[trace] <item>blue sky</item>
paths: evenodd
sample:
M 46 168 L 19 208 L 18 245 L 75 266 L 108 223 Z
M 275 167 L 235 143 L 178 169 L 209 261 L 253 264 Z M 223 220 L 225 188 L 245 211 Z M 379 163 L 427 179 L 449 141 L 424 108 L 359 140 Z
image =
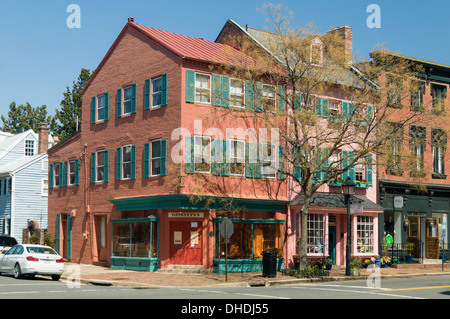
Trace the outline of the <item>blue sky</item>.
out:
M 47 105 L 50 115 L 54 115 L 54 110 L 60 107 L 63 92 L 78 76 L 81 68 L 95 69 L 130 17 L 134 17 L 136 23 L 172 32 L 214 41 L 228 18 L 240 24 L 262 29 L 267 25 L 265 17 L 258 8 L 269 1 L 251 0 L 167 0 L 163 1 L 145 0 L 129 0 L 125 2 L 116 0 L 0 0 L 0 115 L 7 115 L 10 102 L 15 101 L 18 105 L 27 102 L 34 106 Z M 450 29 L 449 24 L 450 0 L 417 1 L 351 0 L 282 0 L 273 2 L 283 4 L 293 11 L 293 25 L 303 26 L 312 22 L 322 34 L 334 26 L 349 25 L 353 30 L 353 50 L 358 56 L 367 57 L 377 43 L 382 43 L 388 48 L 395 52 L 422 59 L 450 65 Z M 81 8 L 81 28 L 68 29 L 66 22 L 71 13 L 65 11 L 72 2 Z M 368 28 L 366 21 L 371 13 L 365 12 L 369 4 L 377 4 L 381 10 L 381 28 Z

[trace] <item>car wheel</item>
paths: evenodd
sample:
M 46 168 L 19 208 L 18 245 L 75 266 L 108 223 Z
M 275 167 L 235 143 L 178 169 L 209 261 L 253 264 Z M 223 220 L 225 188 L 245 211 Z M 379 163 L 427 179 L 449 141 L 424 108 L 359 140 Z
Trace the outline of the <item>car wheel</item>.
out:
M 22 278 L 22 274 L 21 269 L 19 264 L 17 263 L 14 268 L 14 278 L 18 279 Z
M 51 277 L 53 281 L 59 281 L 59 280 L 61 276 L 59 275 L 52 275 Z

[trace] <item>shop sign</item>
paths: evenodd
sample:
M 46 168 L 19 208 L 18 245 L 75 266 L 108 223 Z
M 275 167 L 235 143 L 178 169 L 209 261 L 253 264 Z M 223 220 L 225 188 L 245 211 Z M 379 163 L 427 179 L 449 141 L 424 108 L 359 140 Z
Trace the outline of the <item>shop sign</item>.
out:
M 350 203 L 350 213 L 351 215 L 356 214 L 362 214 L 363 212 L 363 203 L 361 202 Z
M 204 218 L 204 213 L 202 212 L 169 212 L 168 215 L 169 218 Z
M 401 196 L 395 196 L 394 199 L 394 208 L 399 208 L 397 209 L 403 208 L 403 197 Z

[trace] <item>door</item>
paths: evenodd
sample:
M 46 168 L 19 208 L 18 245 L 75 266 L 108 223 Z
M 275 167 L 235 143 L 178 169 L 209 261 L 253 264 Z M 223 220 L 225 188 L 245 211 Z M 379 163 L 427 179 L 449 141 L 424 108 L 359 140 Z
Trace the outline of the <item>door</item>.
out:
M 408 233 L 407 242 L 413 243 L 414 244 L 414 248 L 411 254 L 417 258 L 421 258 L 421 245 L 420 236 L 421 232 L 420 221 L 420 217 L 408 217 Z
M 336 226 L 329 226 L 329 233 L 328 244 L 329 256 L 332 260 L 333 264 L 336 264 L 336 259 L 335 261 L 336 255 L 336 235 L 335 237 L 336 231 Z
M 438 219 L 436 218 L 427 218 L 426 221 L 426 236 L 425 240 L 426 244 L 426 258 L 433 259 L 438 259 L 439 257 L 439 226 Z
M 170 221 L 170 264 L 193 265 L 202 265 L 202 246 L 201 221 Z

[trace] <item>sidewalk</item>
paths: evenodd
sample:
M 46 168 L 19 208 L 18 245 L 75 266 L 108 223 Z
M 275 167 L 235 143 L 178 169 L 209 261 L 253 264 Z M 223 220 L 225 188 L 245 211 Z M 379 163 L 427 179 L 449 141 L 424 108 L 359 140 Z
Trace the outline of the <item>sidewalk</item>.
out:
M 62 280 L 72 280 L 77 277 L 77 271 L 79 271 L 80 282 L 86 284 L 131 287 L 201 287 L 222 285 L 223 286 L 240 286 L 244 287 L 253 286 L 280 285 L 285 284 L 304 283 L 322 281 L 333 281 L 365 279 L 369 276 L 374 274 L 371 270 L 361 269 L 361 277 L 349 277 L 345 276 L 345 267 L 333 267 L 328 276 L 320 278 L 302 279 L 284 275 L 279 271 L 276 278 L 267 278 L 262 276 L 262 272 L 228 273 L 226 282 L 225 280 L 225 274 L 217 274 L 213 273 L 203 274 L 180 274 L 153 272 L 144 272 L 125 270 L 111 269 L 106 267 L 83 264 L 69 263 L 65 263 L 65 271 L 62 276 Z M 446 275 L 450 275 L 450 264 L 447 263 L 443 272 L 441 265 L 425 265 L 421 264 L 409 265 L 399 265 L 399 268 L 380 268 L 380 274 L 382 278 L 404 278 L 413 276 Z

